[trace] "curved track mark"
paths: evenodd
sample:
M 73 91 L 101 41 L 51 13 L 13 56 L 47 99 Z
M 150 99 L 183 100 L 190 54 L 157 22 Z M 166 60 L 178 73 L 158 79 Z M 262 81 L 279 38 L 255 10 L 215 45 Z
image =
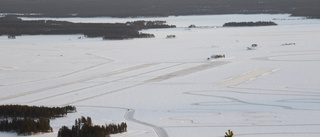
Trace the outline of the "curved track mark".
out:
M 253 58 L 253 60 L 269 61 L 278 61 L 293 62 L 316 62 L 320 61 L 320 60 L 282 60 L 270 59 L 276 57 L 281 57 L 296 56 L 303 56 L 312 55 L 316 55 L 320 54 L 320 53 L 311 53 L 307 54 L 293 54 L 283 55 L 273 56 L 261 57 Z
M 167 133 L 166 132 L 163 128 L 150 124 L 145 122 L 139 121 L 133 118 L 133 117 L 135 110 L 131 109 L 128 109 L 125 114 L 124 118 L 129 121 L 131 121 L 137 123 L 153 128 L 153 129 L 156 133 L 158 137 L 168 137 Z
M 223 96 L 212 95 L 204 94 L 194 93 L 190 92 L 186 92 L 183 94 L 194 95 L 199 96 L 212 97 L 221 98 L 233 101 L 233 102 L 237 102 L 250 105 L 266 106 L 271 107 L 279 107 L 284 109 L 295 110 L 292 107 L 279 105 L 266 104 L 256 103 L 248 102 L 244 101 L 234 98 Z M 196 103 L 195 105 L 197 105 Z

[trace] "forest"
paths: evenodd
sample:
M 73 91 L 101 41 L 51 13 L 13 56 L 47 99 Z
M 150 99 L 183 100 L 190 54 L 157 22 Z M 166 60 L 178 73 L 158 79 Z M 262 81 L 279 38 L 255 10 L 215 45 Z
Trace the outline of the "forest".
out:
M 60 128 L 58 133 L 58 137 L 109 137 L 111 133 L 112 134 L 115 134 L 125 132 L 127 131 L 127 125 L 125 122 L 121 122 L 123 123 L 117 125 L 115 124 L 108 124 L 100 126 L 96 125 L 93 125 L 91 118 L 89 117 L 86 118 L 82 116 L 82 117 L 75 120 L 75 123 L 70 130 L 68 127 L 64 126 Z
M 320 18 L 320 0 L 0 0 L 0 13 L 24 13 L 20 16 L 34 16 L 57 17 L 97 17 L 101 16 L 120 17 L 156 16 L 197 15 L 220 14 L 271 14 L 288 13 L 294 16 L 303 16 L 313 18 Z
M 34 135 L 32 134 L 51 132 L 53 131 L 51 126 L 50 125 L 50 119 L 67 115 L 67 113 L 77 112 L 76 111 L 76 107 L 72 106 L 58 107 L 46 107 L 42 106 L 40 107 L 36 106 L 16 105 L 1 105 L 0 108 L 0 131 L 5 132 L 15 132 L 19 135 Z
M 76 107 L 72 106 L 58 107 L 45 107 L 43 106 L 39 107 L 35 106 L 17 105 L 0 105 L 0 131 L 5 132 L 15 132 L 19 135 L 32 135 L 40 133 L 54 132 L 50 124 L 50 119 L 63 116 L 69 113 L 76 112 Z M 120 124 L 108 124 L 100 126 L 96 125 L 93 125 L 91 118 L 89 117 L 86 118 L 82 116 L 81 118 L 76 119 L 74 124 L 71 129 L 65 126 L 61 127 L 58 132 L 58 137 L 107 137 L 111 134 L 115 134 L 125 132 L 127 131 L 127 125 L 124 121 Z
M 1 120 L 0 125 L 0 131 L 7 132 L 17 132 L 18 135 L 31 135 L 39 133 L 53 132 L 52 128 L 50 125 L 50 120 L 42 117 L 37 120 L 35 120 L 31 118 L 17 118 L 15 117 L 10 120 L 6 119 L 5 120 Z
M 224 24 L 223 27 L 236 27 L 251 26 L 272 26 L 277 25 L 276 23 L 269 21 L 260 21 L 256 22 L 229 22 Z
M 0 108 L 0 117 L 5 118 L 13 117 L 12 118 L 18 117 L 23 118 L 23 117 L 36 118 L 42 117 L 47 118 L 52 118 L 59 117 L 67 115 L 67 113 L 71 113 L 76 112 L 76 108 L 74 106 L 56 107 L 49 107 L 39 106 L 41 107 L 35 106 L 17 105 L 1 105 Z
M 101 37 L 104 39 L 117 39 L 122 40 L 120 39 L 141 38 L 145 38 L 154 37 L 154 35 L 145 33 L 138 32 L 143 29 L 158 28 L 169 28 L 176 27 L 173 25 L 167 25 L 165 21 L 141 21 L 122 23 L 75 23 L 64 21 L 39 20 L 35 21 L 24 21 L 14 16 L 6 16 L 1 18 L 0 19 L 0 35 L 16 36 L 25 35 L 38 35 L 42 34 L 45 35 L 68 34 L 82 34 L 86 37 Z

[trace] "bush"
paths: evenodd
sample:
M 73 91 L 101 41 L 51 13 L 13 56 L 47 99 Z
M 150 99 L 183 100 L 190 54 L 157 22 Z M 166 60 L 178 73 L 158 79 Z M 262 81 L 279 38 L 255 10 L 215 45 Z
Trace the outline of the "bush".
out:
M 233 130 L 232 132 L 229 128 L 228 132 L 224 133 L 226 134 L 225 137 L 233 137 L 234 133 L 233 135 Z

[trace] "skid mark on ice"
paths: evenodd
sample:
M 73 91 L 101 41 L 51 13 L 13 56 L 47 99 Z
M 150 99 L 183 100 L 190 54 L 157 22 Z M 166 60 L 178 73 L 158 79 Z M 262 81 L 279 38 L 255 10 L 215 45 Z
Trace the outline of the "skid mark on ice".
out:
M 277 120 L 276 121 L 277 116 L 276 115 L 271 113 L 272 112 L 248 112 L 243 114 L 242 113 L 242 117 L 244 117 L 246 122 L 250 122 L 253 125 L 260 125 L 275 124 L 279 124 L 283 121 Z
M 300 103 L 313 104 L 319 104 L 320 102 L 320 98 L 296 98 L 294 99 L 290 99 L 278 100 L 278 102 L 286 102 L 293 103 L 297 103 L 302 104 Z
M 213 97 L 225 100 L 220 101 L 204 102 L 191 103 L 193 104 L 191 105 L 206 106 L 221 106 L 226 105 L 224 106 L 231 105 L 257 105 L 273 107 L 279 107 L 284 109 L 295 110 L 306 110 L 311 111 L 309 110 L 315 111 L 320 110 L 317 106 L 319 105 L 315 105 L 320 102 L 320 97 L 319 93 L 310 92 L 304 93 L 304 91 L 290 91 L 276 90 L 272 90 L 264 89 L 266 90 L 258 89 L 252 89 L 244 88 L 248 91 L 238 90 L 241 89 L 233 88 L 236 90 L 219 90 L 209 91 L 211 90 L 205 91 L 194 91 L 186 92 L 183 94 L 196 95 L 198 96 Z M 257 97 L 265 98 L 266 97 L 272 98 L 272 96 L 276 97 L 283 96 L 289 99 L 276 100 L 275 98 L 272 102 L 274 104 L 258 103 L 246 101 L 243 101 L 237 98 L 235 98 L 226 95 L 238 95 L 246 96 L 254 95 Z M 314 104 L 312 105 L 308 105 L 309 108 L 294 108 L 290 106 L 284 105 L 279 105 L 278 106 L 279 102 L 284 103 L 297 103 Z M 273 105 L 276 104 L 278 105 Z
M 130 76 L 122 78 L 107 82 L 100 83 L 95 85 L 86 87 L 79 89 L 70 91 L 55 95 L 39 99 L 28 102 L 26 103 L 33 103 L 39 101 L 45 100 L 51 98 L 60 96 L 72 93 L 79 91 L 88 89 L 104 85 L 111 83 L 116 82 L 127 79 L 134 77 L 137 77 L 146 74 L 162 70 L 178 66 L 182 65 L 185 63 L 181 63 L 179 64 L 171 65 L 166 67 L 160 68 L 158 69 L 145 72 Z M 134 87 L 141 85 L 142 84 L 139 84 L 131 86 L 123 88 L 122 88 L 105 93 L 103 95 L 109 94 L 120 91 L 126 89 Z M 89 97 L 90 98 L 86 98 L 76 101 L 70 103 L 74 103 L 90 99 L 97 97 L 102 95 L 103 94 L 98 94 L 100 95 Z
M 85 98 L 74 101 L 64 104 L 65 105 L 73 104 L 91 99 L 109 94 L 121 91 L 127 89 L 132 88 L 153 82 L 158 82 L 176 77 L 184 76 L 189 74 L 201 71 L 207 69 L 215 67 L 229 63 L 227 62 L 214 62 L 212 63 L 208 63 L 185 69 L 184 69 L 174 72 L 160 76 L 156 78 L 150 79 L 138 84 L 133 85 L 115 90 L 110 91 L 100 94 Z M 151 71 L 136 75 L 137 76 L 153 72 L 165 69 L 170 67 L 165 67 L 167 68 L 162 68 L 157 70 Z M 184 64 L 185 63 L 181 63 L 180 65 Z M 174 66 L 176 66 L 175 64 Z
M 314 91 L 318 93 L 320 94 L 320 92 L 318 92 L 316 91 L 320 91 L 320 88 L 313 88 L 305 87 L 301 88 L 295 87 L 289 87 L 287 86 L 283 88 L 287 89 L 292 90 L 307 91 Z
M 152 79 L 145 81 L 148 82 L 157 82 L 169 79 L 175 77 L 183 76 L 200 71 L 208 69 L 222 65 L 229 63 L 227 62 L 216 62 L 212 63 L 208 63 L 201 65 L 193 67 L 186 69 L 181 70 L 174 72 L 169 73 Z
M 228 100 L 228 104 L 229 103 L 229 101 L 236 103 L 240 103 L 241 106 L 241 104 L 246 105 L 255 105 L 260 106 L 273 107 L 277 107 L 285 109 L 293 110 L 293 108 L 288 106 L 278 105 L 269 104 L 257 103 L 245 101 L 235 98 L 231 97 L 218 95 L 206 94 L 201 91 L 199 92 L 200 91 L 196 91 L 192 92 L 185 92 L 184 94 L 200 96 L 211 97 L 219 98 Z M 202 106 L 203 102 L 198 102 L 200 103 L 193 103 L 192 105 Z M 223 104 L 218 104 L 220 103 L 215 104 L 215 102 L 214 102 L 210 105 L 217 105 L 221 106 Z M 231 105 L 229 104 L 226 105 Z
M 277 59 L 273 59 L 273 58 L 280 57 L 289 57 L 293 56 L 291 57 L 298 56 L 304 56 L 315 55 L 319 55 L 320 53 L 305 53 L 303 54 L 293 54 L 283 55 L 273 56 L 269 56 L 263 57 L 253 58 L 253 60 L 269 61 L 278 61 L 293 62 L 316 62 L 320 61 L 318 58 L 316 58 L 313 60 L 299 59 L 301 58 L 297 59 L 280 59 L 282 60 Z
M 94 79 L 101 77 L 111 76 L 114 75 L 126 72 L 135 70 L 152 66 L 157 64 L 141 64 L 143 65 L 139 65 L 123 69 L 110 72 L 100 74 L 91 76 L 83 79 L 76 80 L 63 83 L 46 87 L 29 91 L 24 92 L 11 95 L 3 97 L 0 98 L 0 101 L 2 101 L 19 97 L 36 93 L 42 92 L 47 90 L 54 89 L 61 87 L 70 85 L 83 82 L 86 81 Z
M 170 124 L 166 126 L 163 126 L 163 128 L 183 128 L 190 127 L 188 128 L 199 127 L 217 127 L 232 128 L 237 127 L 241 128 L 246 127 L 254 127 L 252 128 L 261 127 L 277 127 L 281 128 L 286 127 L 299 127 L 304 128 L 308 126 L 311 127 L 316 127 L 320 126 L 320 123 L 284 123 L 282 122 L 280 117 L 280 119 L 278 119 L 278 115 L 273 113 L 273 112 L 264 111 L 260 112 L 259 111 L 255 112 L 245 112 L 237 113 L 230 115 L 236 117 L 236 119 L 231 119 L 227 119 L 224 117 L 225 120 L 219 122 L 219 120 L 217 121 L 213 119 L 200 122 L 186 123 L 181 123 L 184 125 L 178 125 Z M 186 110 L 182 111 L 184 115 L 190 113 L 200 113 L 206 113 L 210 112 L 219 111 L 219 109 L 211 109 L 202 110 L 206 112 L 204 112 L 198 111 L 200 112 L 192 112 L 193 110 L 197 111 L 197 109 L 189 109 L 191 110 Z M 219 119 L 220 116 L 224 116 L 225 114 L 221 113 L 211 113 L 215 115 L 212 117 L 216 117 Z M 172 117 L 173 120 L 187 120 L 183 118 L 185 117 L 185 115 L 180 117 Z M 189 121 L 191 121 L 193 117 L 189 117 Z M 235 122 L 229 122 L 231 121 L 235 120 Z M 238 121 L 240 117 L 241 121 Z M 173 112 L 176 113 L 175 109 Z M 197 118 L 197 116 L 196 116 L 193 118 Z M 176 111 L 179 112 L 180 110 Z M 187 111 L 187 113 L 184 112 Z M 234 115 L 237 114 L 239 115 Z
M 283 127 L 281 128 L 286 127 L 296 127 L 305 128 L 307 126 L 313 126 L 317 127 L 320 126 L 320 122 L 319 124 L 280 124 L 282 125 L 278 124 L 262 125 L 243 124 L 222 124 L 200 125 L 201 124 L 197 125 L 193 125 L 177 126 L 161 126 L 164 128 L 183 128 L 190 127 L 188 128 L 201 127 L 223 127 L 227 128 L 240 127 L 240 128 L 243 127 Z
M 305 53 L 312 52 L 310 53 L 319 52 L 320 54 L 320 50 L 298 50 L 294 51 L 290 50 L 291 51 L 275 51 L 271 53 L 295 53 L 296 52 L 301 53 Z
M 13 86 L 17 85 L 30 83 L 42 81 L 48 80 L 61 78 L 69 76 L 75 74 L 79 73 L 95 68 L 102 66 L 111 62 L 113 62 L 113 60 L 105 58 L 95 55 L 91 53 L 87 53 L 87 55 L 94 56 L 97 58 L 102 58 L 103 60 L 107 60 L 107 61 L 94 65 L 81 69 L 75 71 L 62 75 L 54 77 L 51 77 L 49 78 L 36 80 L 23 82 L 19 83 L 10 84 L 6 85 L 1 85 L 4 86 Z M 37 72 L 39 72 L 38 70 Z
M 177 109 L 173 110 L 169 110 L 166 112 L 171 113 L 210 113 L 212 115 L 218 115 L 222 114 L 220 112 L 216 112 L 215 109 L 199 109 L 201 110 L 197 109 L 195 110 L 183 109 Z
M 224 122 L 221 123 L 214 120 L 197 120 L 198 117 L 210 119 L 216 117 L 220 117 L 221 113 L 208 113 L 214 111 L 212 110 L 205 110 L 208 112 L 204 113 L 201 113 L 197 115 L 188 115 L 188 113 L 183 113 L 183 115 L 181 116 L 177 116 L 165 118 L 161 118 L 161 120 L 168 120 L 179 121 L 183 126 L 186 125 L 191 125 L 193 124 L 201 126 L 212 125 L 216 125 L 220 124 L 221 125 L 230 124 L 227 120 L 225 124 Z M 248 125 L 262 125 L 279 124 L 283 121 L 277 120 L 277 116 L 271 112 L 244 112 L 238 117 L 241 117 L 243 119 L 241 123 L 239 124 Z M 196 112 L 192 112 L 192 114 L 194 113 Z M 213 110 L 216 111 L 218 110 Z
M 252 71 L 250 71 L 239 76 L 234 77 L 221 83 L 214 85 L 216 86 L 224 88 L 226 87 L 235 86 L 241 84 L 245 82 L 250 81 L 254 79 L 263 75 L 265 75 L 273 72 L 279 69 L 267 68 L 262 68 L 260 69 L 256 69 Z
M 184 94 L 195 96 L 201 96 L 207 98 L 215 98 L 214 101 L 208 102 L 198 102 L 190 104 L 203 108 L 205 106 L 215 106 L 219 107 L 223 106 L 223 111 L 228 110 L 229 106 L 236 105 L 242 105 L 238 108 L 247 107 L 254 106 L 261 106 L 262 111 L 264 107 L 275 107 L 285 109 L 292 111 L 308 110 L 308 111 L 312 110 L 319 111 L 319 109 L 299 109 L 293 108 L 289 106 L 283 105 L 278 105 L 278 100 L 275 99 L 271 102 L 276 103 L 276 105 L 267 103 L 258 103 L 259 99 L 252 99 L 252 101 L 249 100 L 244 96 L 253 94 L 257 95 L 257 98 L 267 96 L 285 96 L 288 98 L 301 96 L 299 92 L 304 92 L 302 91 L 286 91 L 280 90 L 280 95 L 277 90 L 270 91 L 267 89 L 262 90 L 260 89 L 250 89 L 253 91 L 240 89 L 238 92 L 235 87 L 234 90 L 214 90 L 198 91 L 194 91 L 184 92 Z M 277 127 L 281 128 L 286 127 L 294 127 L 301 128 L 312 127 L 316 127 L 320 126 L 320 123 L 286 123 L 279 118 L 278 119 L 278 115 L 273 112 L 264 111 L 260 112 L 241 112 L 239 116 L 243 119 L 237 123 L 231 124 L 227 122 L 217 123 L 213 122 L 205 123 L 207 122 L 197 123 L 193 122 L 192 124 L 173 126 L 164 126 L 164 128 L 182 128 L 191 127 L 189 128 L 198 127 L 223 127 L 227 128 L 240 127 L 240 128 L 247 127 Z M 309 103 L 318 104 L 320 100 L 319 93 L 309 92 L 304 97 L 308 96 L 313 98 L 301 98 L 297 99 L 279 100 L 285 102 Z M 180 111 L 184 114 L 185 112 L 190 113 L 198 113 L 191 110 L 172 110 L 173 113 L 179 113 Z M 277 132 L 275 131 L 267 134 L 272 135 L 277 135 L 290 134 L 285 132 Z M 208 109 L 208 110 L 203 111 L 203 113 L 215 111 L 219 111 L 219 109 L 212 108 L 212 110 Z M 260 135 L 257 133 L 250 133 L 246 134 L 240 134 L 244 136 L 249 135 Z M 303 132 L 289 132 L 293 134 L 292 135 L 305 133 Z M 173 117 L 172 119 L 180 120 L 184 120 L 183 117 L 177 118 Z M 233 95 L 237 97 L 229 97 Z M 244 97 L 246 99 L 240 99 Z M 202 113 L 202 110 L 198 112 Z M 192 118 L 188 119 L 192 121 Z
M 243 136 L 247 137 L 254 136 L 252 137 L 259 136 L 264 136 L 268 137 L 276 135 L 302 135 L 306 136 L 311 135 L 313 136 L 318 135 L 320 134 L 320 132 L 284 132 L 268 133 L 264 133 L 260 132 L 258 133 L 248 133 L 240 134 L 236 134 L 236 136 Z
M 288 95 L 305 96 L 320 96 L 320 93 L 318 92 L 309 91 L 305 90 L 288 90 L 272 89 L 267 89 L 257 88 L 241 87 L 231 87 L 233 86 L 227 88 L 238 90 L 255 91 L 255 93 L 250 92 L 238 91 L 233 91 L 231 92 L 236 92 L 248 94 L 255 94 L 276 95 Z M 274 92 L 276 93 L 271 93 Z M 258 92 L 260 93 L 257 93 Z
M 309 110 L 307 111 L 313 110 L 315 111 L 320 110 L 317 104 L 319 104 L 320 102 L 320 94 L 319 92 L 315 92 L 302 90 L 296 91 L 298 90 L 280 90 L 270 89 L 252 88 L 248 88 L 232 87 L 228 87 L 235 90 L 222 90 L 220 91 L 226 92 L 242 94 L 242 95 L 246 94 L 250 95 L 267 96 L 283 96 L 288 99 L 274 100 L 274 103 L 280 102 L 283 103 L 288 103 L 293 104 L 291 103 L 302 104 L 300 103 L 308 104 L 308 109 L 307 107 L 301 108 L 292 108 L 295 110 Z
M 121 91 L 127 89 L 139 86 L 145 84 L 143 83 L 139 83 L 141 84 L 137 84 L 130 86 L 118 89 L 106 92 L 106 93 L 96 95 L 85 98 L 80 99 L 75 101 L 69 102 L 65 104 L 62 105 L 68 105 L 81 102 L 84 101 L 92 99 L 106 95 Z
M 178 121 L 182 124 L 212 124 L 210 123 L 201 123 L 196 120 L 194 120 L 191 118 L 198 117 L 213 117 L 221 114 L 222 113 L 209 112 L 211 113 L 207 112 L 206 113 L 202 113 L 195 115 L 196 114 L 191 115 L 175 116 L 160 118 L 162 120 L 167 120 Z M 170 113 L 173 111 L 168 111 L 168 113 Z M 194 113 L 198 113 L 196 112 L 191 112 Z M 190 111 L 192 111 L 191 109 Z M 206 111 L 208 111 L 207 109 Z

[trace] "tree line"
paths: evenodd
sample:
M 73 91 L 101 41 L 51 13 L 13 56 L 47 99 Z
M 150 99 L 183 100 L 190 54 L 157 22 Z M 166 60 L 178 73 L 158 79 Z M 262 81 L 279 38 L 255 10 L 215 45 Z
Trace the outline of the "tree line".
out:
M 139 27 L 139 29 L 145 29 L 160 28 L 173 28 L 177 26 L 173 25 L 170 25 L 166 24 L 166 21 L 153 21 L 137 20 L 139 21 L 127 22 L 124 24 L 137 27 Z
M 82 34 L 88 37 L 103 37 L 103 39 L 123 39 L 136 38 L 140 38 L 155 37 L 151 34 L 144 33 L 138 32 L 143 29 L 156 28 L 170 28 L 176 26 L 171 25 L 167 25 L 160 21 L 154 21 L 156 22 L 148 21 L 142 21 L 122 23 L 75 23 L 64 21 L 41 20 L 35 21 L 24 21 L 14 16 L 7 16 L 0 18 L 0 36 L 3 35 L 14 36 L 25 35 L 54 34 Z
M 1 105 L 0 108 L 0 117 L 8 118 L 9 117 L 13 117 L 13 118 L 17 117 L 24 118 L 22 117 L 37 118 L 43 117 L 46 118 L 51 118 L 64 116 L 68 113 L 76 112 L 76 107 L 72 106 L 58 107 L 49 107 L 39 106 L 41 107 L 35 106 L 17 105 Z
M 41 133 L 54 132 L 50 124 L 50 118 L 60 117 L 72 112 L 76 112 L 76 107 L 72 106 L 58 107 L 46 107 L 42 106 L 40 107 L 36 106 L 16 105 L 0 105 L 0 131 L 5 132 L 15 132 L 19 135 L 31 135 Z M 93 125 L 91 118 L 89 117 L 86 118 L 82 116 L 81 118 L 75 120 L 75 123 L 70 130 L 66 125 L 59 129 L 58 137 L 105 137 L 111 134 L 115 134 L 125 132 L 127 131 L 127 125 L 124 121 L 120 124 L 108 124 L 100 126 L 96 125 Z
M 269 21 L 260 21 L 256 22 L 229 22 L 224 24 L 223 27 L 235 27 L 250 26 L 270 26 L 277 25 L 276 23 Z
M 14 118 L 10 120 L 6 119 L 5 120 L 1 120 L 0 125 L 0 131 L 9 132 L 17 132 L 18 135 L 33 135 L 33 134 L 49 132 L 53 132 L 53 130 L 51 126 L 50 125 L 50 120 L 42 117 L 37 120 L 35 120 L 31 118 Z
M 75 124 L 73 125 L 71 129 L 70 129 L 66 126 L 64 126 L 60 128 L 58 133 L 58 137 L 109 137 L 111 133 L 112 134 L 115 134 L 125 132 L 127 131 L 127 125 L 125 122 L 121 122 L 123 123 L 117 125 L 115 124 L 108 124 L 100 126 L 97 125 L 93 125 L 91 118 L 89 117 L 86 118 L 82 116 L 82 117 L 75 120 Z
M 0 131 L 5 132 L 15 132 L 19 135 L 31 135 L 39 133 L 51 132 L 53 131 L 51 126 L 50 125 L 50 119 L 52 118 L 59 117 L 67 115 L 67 113 L 76 112 L 76 107 L 72 106 L 58 107 L 46 107 L 42 106 L 40 107 L 36 106 L 16 105 L 1 105 L 0 108 Z

